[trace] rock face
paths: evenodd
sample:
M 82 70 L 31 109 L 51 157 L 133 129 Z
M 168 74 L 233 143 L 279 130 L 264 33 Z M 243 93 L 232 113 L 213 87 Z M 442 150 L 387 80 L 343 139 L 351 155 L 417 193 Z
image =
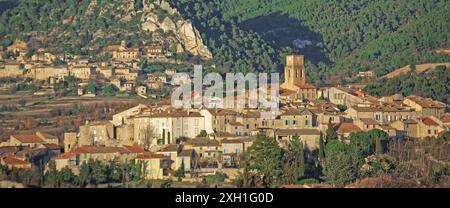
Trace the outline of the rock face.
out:
M 163 30 L 166 33 L 173 32 L 178 40 L 177 49 L 178 53 L 187 52 L 195 56 L 199 56 L 206 59 L 212 59 L 212 54 L 205 45 L 198 30 L 194 28 L 191 21 L 179 18 L 181 16 L 176 9 L 172 8 L 169 3 L 163 0 L 144 0 L 141 20 L 141 24 L 142 30 L 149 32 L 155 32 L 159 29 Z M 166 16 L 162 20 L 158 10 L 160 9 L 166 12 Z M 178 16 L 175 20 L 174 16 Z
M 198 30 L 195 29 L 190 21 L 181 21 L 177 22 L 177 30 L 176 34 L 179 39 L 183 42 L 184 42 L 184 49 L 195 55 L 196 54 L 203 57 L 210 59 L 212 58 L 212 54 L 211 53 L 204 44 L 200 34 Z

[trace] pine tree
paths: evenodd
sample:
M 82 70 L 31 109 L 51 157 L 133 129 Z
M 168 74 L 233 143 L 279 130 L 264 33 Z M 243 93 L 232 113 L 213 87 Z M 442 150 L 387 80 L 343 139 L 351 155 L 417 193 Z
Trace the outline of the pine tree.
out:
M 256 141 L 253 144 L 249 153 L 249 167 L 251 171 L 256 171 L 257 175 L 262 181 L 265 187 L 275 187 L 279 185 L 280 179 L 282 172 L 282 166 L 281 162 L 282 156 L 282 150 L 278 145 L 275 139 L 269 138 L 263 133 L 257 135 Z

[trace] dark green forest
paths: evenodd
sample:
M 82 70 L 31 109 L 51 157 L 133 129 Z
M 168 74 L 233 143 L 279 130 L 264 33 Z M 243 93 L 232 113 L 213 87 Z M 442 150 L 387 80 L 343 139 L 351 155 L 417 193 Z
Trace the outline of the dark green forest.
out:
M 450 70 L 444 66 L 439 66 L 434 70 L 425 74 L 417 75 L 414 71 L 402 76 L 392 79 L 384 79 L 380 81 L 375 84 L 368 85 L 365 89 L 367 93 L 378 96 L 384 96 L 396 94 L 409 95 L 413 94 L 434 99 L 439 100 L 446 103 L 450 103 Z

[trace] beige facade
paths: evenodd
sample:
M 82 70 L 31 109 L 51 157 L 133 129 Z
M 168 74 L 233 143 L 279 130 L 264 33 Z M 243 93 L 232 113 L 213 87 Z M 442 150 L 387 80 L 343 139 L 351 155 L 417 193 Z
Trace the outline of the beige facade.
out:
M 288 142 L 294 138 L 292 137 L 298 136 L 301 142 L 305 144 L 305 149 L 313 150 L 318 149 L 319 145 L 320 136 L 320 132 L 318 130 L 314 129 L 280 129 L 275 132 L 276 139 L 282 147 L 287 147 Z
M 75 66 L 73 67 L 69 67 L 69 74 L 77 78 L 84 80 L 89 80 L 91 76 L 94 72 L 94 70 L 92 67 L 88 66 Z
M 114 143 L 114 130 L 113 125 L 111 122 L 107 121 L 97 121 L 95 122 L 90 122 L 86 125 L 80 126 L 80 130 L 78 138 L 78 143 L 79 147 L 87 145 L 110 145 Z
M 282 129 L 312 129 L 317 127 L 317 116 L 309 110 L 307 109 L 298 109 L 293 108 L 285 110 L 281 115 L 280 118 L 281 122 L 279 128 Z
M 9 62 L 11 63 L 6 63 L 3 68 L 1 66 L 0 69 L 0 78 L 13 77 L 11 78 L 18 77 L 22 77 L 24 74 L 24 68 L 23 64 L 18 63 L 14 62 Z
M 402 121 L 397 121 L 392 123 L 391 126 L 397 130 L 404 133 L 403 134 L 403 135 L 414 138 L 418 138 L 421 139 L 429 137 L 438 137 L 444 130 L 445 132 L 445 127 L 442 122 L 434 117 L 424 117 L 422 118 L 410 119 Z
M 430 99 L 423 98 L 419 96 L 411 95 L 413 96 L 409 96 L 402 102 L 407 105 L 414 109 L 422 116 L 435 116 L 433 117 L 439 118 L 443 116 L 445 112 L 446 106 L 444 103 Z
M 31 60 L 34 62 L 43 62 L 49 64 L 54 63 L 52 62 L 56 60 L 56 56 L 48 52 L 40 51 L 33 55 L 32 54 Z
M 143 170 L 143 174 L 145 178 L 150 180 L 163 179 L 167 176 L 169 175 L 169 158 L 162 155 L 151 153 L 146 153 L 142 154 L 138 154 L 136 158 L 136 162 L 141 162 L 145 168 Z
M 29 70 L 29 72 L 28 76 L 33 79 L 36 80 L 41 81 L 45 81 L 51 78 L 53 78 L 57 80 L 63 80 L 65 76 L 69 76 L 69 71 L 67 67 L 68 66 L 64 66 L 44 65 L 36 65 Z

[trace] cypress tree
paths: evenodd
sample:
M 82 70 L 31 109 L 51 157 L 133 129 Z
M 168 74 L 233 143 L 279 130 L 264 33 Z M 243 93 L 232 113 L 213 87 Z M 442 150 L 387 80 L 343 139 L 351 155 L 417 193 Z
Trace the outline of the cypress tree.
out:
M 323 134 L 324 133 L 320 132 L 319 148 L 319 160 L 322 161 L 325 159 L 325 144 L 323 136 Z

